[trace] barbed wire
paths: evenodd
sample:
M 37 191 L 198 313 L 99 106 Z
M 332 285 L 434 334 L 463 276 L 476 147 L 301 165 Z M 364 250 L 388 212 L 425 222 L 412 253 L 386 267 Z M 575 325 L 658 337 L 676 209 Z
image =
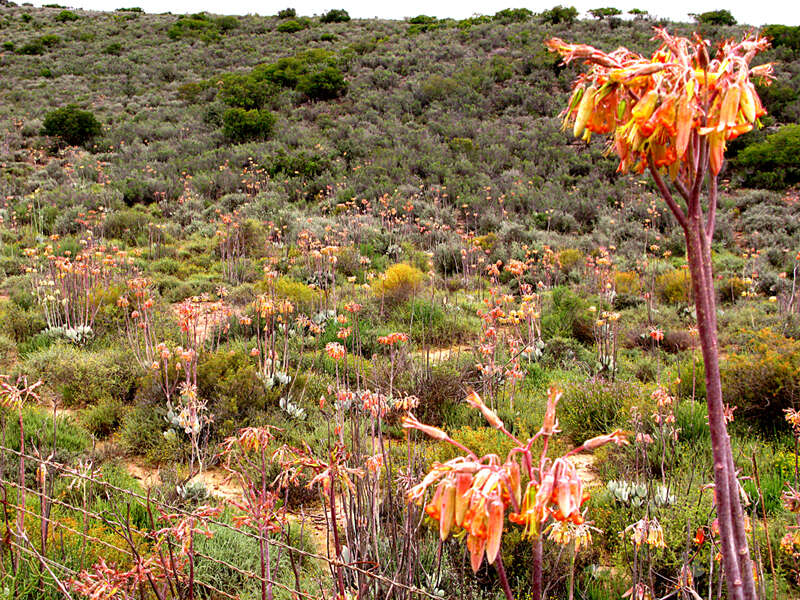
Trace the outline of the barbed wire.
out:
M 53 525 L 53 530 L 62 528 L 87 540 L 106 547 L 135 560 L 137 556 L 133 552 L 102 539 L 71 527 L 65 524 L 18 505 L 13 505 L 13 509 L 43 520 Z M 246 571 L 228 562 L 193 549 L 193 555 L 221 565 L 249 578 L 253 578 L 290 592 L 314 600 L 314 596 L 287 586 L 278 581 L 263 577 L 253 571 Z M 49 498 L 50 502 L 74 511 L 104 523 L 108 523 L 107 519 L 99 514 L 84 508 L 69 504 L 54 498 Z M 0 477 L 0 484 L 6 484 L 18 489 L 22 489 L 29 493 L 38 495 L 40 492 L 29 487 L 20 485 L 16 482 Z M 195 584 L 226 595 L 230 598 L 237 600 L 237 597 L 218 590 L 211 585 L 195 578 Z M 145 538 L 153 538 L 153 532 L 141 530 L 135 527 L 129 526 L 131 532 L 138 534 Z M 0 503 L 10 506 L 9 501 L 0 501 Z
M 273 538 L 262 538 L 256 534 L 222 521 L 211 518 L 203 518 L 204 523 L 227 529 L 239 535 L 259 541 L 266 541 L 270 546 L 274 546 L 303 557 L 320 561 L 332 567 L 341 568 L 414 595 L 435 600 L 441 600 L 441 596 L 437 596 L 424 589 L 403 583 L 353 564 L 343 562 L 336 557 L 331 557 L 304 549 Z M 23 459 L 27 459 L 62 472 L 65 476 L 80 479 L 142 502 L 144 507 L 153 505 L 174 513 L 189 517 L 198 518 L 191 511 L 154 498 L 150 494 L 146 496 L 76 470 L 66 465 L 0 445 L 0 451 L 7 452 Z M 194 556 L 213 562 L 244 576 L 282 589 L 296 596 L 313 600 L 319 597 L 285 585 L 280 582 L 240 568 L 226 561 L 194 550 Z M 134 553 L 105 541 L 23 508 L 23 512 L 39 517 L 89 540 L 113 549 L 128 556 L 135 557 Z M 48 496 L 48 501 L 106 524 L 110 523 L 107 518 L 93 511 Z M 7 484 L 38 496 L 41 492 L 0 476 L 0 484 Z M 238 600 L 238 597 L 223 591 L 208 583 L 196 580 L 196 584 L 233 600 Z M 126 525 L 133 532 L 146 537 L 152 537 L 152 532 L 143 531 L 133 527 Z M 59 563 L 54 564 L 70 569 Z

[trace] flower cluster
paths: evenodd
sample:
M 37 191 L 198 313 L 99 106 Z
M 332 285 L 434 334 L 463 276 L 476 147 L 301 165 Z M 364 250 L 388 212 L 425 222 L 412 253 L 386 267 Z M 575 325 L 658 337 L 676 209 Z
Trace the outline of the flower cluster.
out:
M 378 343 L 383 345 L 392 346 L 403 342 L 407 342 L 409 338 L 406 333 L 399 332 L 395 332 L 386 336 L 382 336 L 377 339 Z
M 325 349 L 326 354 L 332 359 L 336 361 L 339 361 L 344 358 L 345 354 L 345 349 L 343 345 L 337 342 L 331 342 L 326 344 Z
M 507 430 L 503 422 L 473 390 L 467 398 L 467 403 L 480 411 L 489 424 L 509 438 L 515 445 L 503 462 L 495 453 L 481 458 L 439 428 L 421 423 L 410 413 L 403 418 L 403 428 L 418 429 L 435 440 L 447 442 L 467 454 L 442 463 L 435 463 L 421 482 L 409 490 L 408 499 L 421 505 L 429 489 L 435 486 L 433 497 L 425 507 L 426 513 L 439 523 L 440 538 L 444 540 L 452 533 L 465 533 L 473 570 L 477 571 L 485 556 L 490 564 L 497 559 L 507 510 L 511 508 L 509 521 L 525 526 L 525 533 L 531 537 L 540 537 L 544 523 L 552 517 L 556 532 L 550 534 L 564 540 L 569 533 L 574 541 L 588 539 L 589 531 L 581 507 L 587 498 L 576 468 L 565 455 L 551 462 L 546 455 L 547 443 L 536 463 L 532 457 L 531 448 L 535 440 L 541 437 L 547 440 L 557 429 L 556 406 L 562 392 L 556 388 L 550 388 L 542 429 L 525 444 Z M 621 445 L 627 443 L 626 434 L 619 431 L 589 439 L 573 451 L 592 450 L 611 442 Z M 577 528 L 569 532 L 556 523 L 569 523 Z M 522 488 L 522 468 L 529 481 L 523 493 Z
M 466 543 L 471 556 L 471 566 L 476 573 L 485 556 L 490 564 L 494 563 L 500 547 L 505 511 L 511 501 L 517 507 L 521 499 L 520 470 L 516 462 L 510 461 L 500 465 L 496 456 L 491 455 L 487 458 L 488 464 L 459 457 L 443 464 L 435 463 L 430 473 L 407 493 L 410 501 L 421 503 L 429 487 L 437 483 L 433 497 L 425 507 L 426 514 L 439 522 L 439 532 L 441 541 L 447 539 L 453 530 L 466 532 Z
M 567 458 L 559 457 L 543 473 L 540 485 L 533 482 L 529 483 L 524 494 L 520 511 L 508 517 L 513 522 L 525 526 L 526 534 L 531 537 L 539 535 L 541 525 L 547 521 L 550 516 L 556 521 L 571 522 L 576 525 L 584 524 L 584 517 L 580 509 L 582 505 L 588 497 L 584 492 L 582 483 L 575 467 Z
M 663 29 L 657 29 L 656 37 L 663 43 L 650 59 L 622 48 L 606 53 L 587 45 L 566 43 L 556 37 L 546 42 L 550 51 L 559 53 L 567 63 L 576 59 L 584 59 L 591 65 L 587 74 L 581 74 L 564 115 L 566 125 L 573 122 L 573 135 L 589 140 L 592 133 L 613 135 L 613 149 L 620 158 L 619 171 L 644 171 L 651 161 L 655 168 L 668 167 L 674 180 L 689 145 L 698 143 L 693 133 L 708 140 L 711 171 L 716 175 L 720 171 L 726 142 L 752 129 L 758 118 L 765 113 L 750 77 L 768 78 L 772 71 L 771 65 L 749 66 L 756 53 L 769 47 L 767 38 L 751 35 L 739 42 L 724 41 L 715 59 L 709 57 L 705 43 L 698 37 L 693 45 L 671 36 Z

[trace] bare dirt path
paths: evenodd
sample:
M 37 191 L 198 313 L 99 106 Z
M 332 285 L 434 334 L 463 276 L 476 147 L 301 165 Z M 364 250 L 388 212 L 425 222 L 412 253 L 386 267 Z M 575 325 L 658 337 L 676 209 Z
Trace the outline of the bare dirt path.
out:
M 448 361 L 455 357 L 472 352 L 472 346 L 466 345 L 456 345 L 451 347 L 430 349 L 426 351 L 421 351 L 412 353 L 413 358 L 420 358 L 424 360 L 427 356 L 431 363 L 436 363 L 436 364 Z
M 581 453 L 568 458 L 576 468 L 579 477 L 584 484 L 588 487 L 593 487 L 603 485 L 594 469 L 595 457 L 593 454 Z
M 286 512 L 287 521 L 302 527 L 304 535 L 308 535 L 312 541 L 314 552 L 331 558 L 333 547 L 332 536 L 328 528 L 327 507 L 320 504 L 316 504 L 291 511 Z M 242 489 L 236 480 L 228 478 L 229 473 L 220 467 L 210 467 L 194 477 L 193 481 L 202 482 L 211 496 L 224 503 L 234 500 L 239 501 L 242 495 Z M 123 461 L 127 472 L 145 488 L 153 487 L 161 483 L 159 468 L 148 465 L 140 458 L 127 458 Z M 342 514 L 341 507 L 338 514 Z

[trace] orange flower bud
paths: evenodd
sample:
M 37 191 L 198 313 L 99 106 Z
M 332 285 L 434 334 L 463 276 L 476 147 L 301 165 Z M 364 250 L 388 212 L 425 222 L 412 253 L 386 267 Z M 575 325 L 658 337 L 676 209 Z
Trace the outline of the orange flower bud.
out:
M 499 551 L 503 529 L 504 506 L 500 500 L 494 499 L 489 503 L 488 512 L 488 537 L 486 547 L 486 552 L 488 563 L 493 564 Z

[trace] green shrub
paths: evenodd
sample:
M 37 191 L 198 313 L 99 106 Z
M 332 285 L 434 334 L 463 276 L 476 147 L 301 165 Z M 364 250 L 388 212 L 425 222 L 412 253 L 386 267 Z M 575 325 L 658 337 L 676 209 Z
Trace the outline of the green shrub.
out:
M 125 414 L 119 434 L 119 441 L 122 448 L 128 454 L 146 455 L 152 459 L 157 459 L 162 450 L 168 449 L 168 442 L 163 434 L 167 427 L 167 423 L 165 419 L 166 411 L 162 405 L 151 405 L 143 403 L 137 405 Z M 174 462 L 176 456 L 172 455 L 170 462 Z
M 423 378 L 418 378 L 418 384 L 408 392 L 419 399 L 419 405 L 415 413 L 423 422 L 438 426 L 446 424 L 448 413 L 452 410 L 454 405 L 459 403 L 464 394 L 463 376 L 460 370 L 453 364 L 444 363 L 432 367 Z
M 35 40 L 25 44 L 19 48 L 16 52 L 23 55 L 39 55 L 44 54 L 45 50 L 44 44 L 39 40 Z
M 77 146 L 86 143 L 101 133 L 101 125 L 91 112 L 82 110 L 75 105 L 70 105 L 47 113 L 44 119 L 42 131 L 44 135 L 60 138 L 65 144 Z
M 336 67 L 330 66 L 320 70 L 316 70 L 305 74 L 300 77 L 297 82 L 297 90 L 301 92 L 313 100 L 330 100 L 346 94 L 348 87 L 343 75 Z
M 461 245 L 457 243 L 448 243 L 438 245 L 434 251 L 433 263 L 436 271 L 446 276 L 453 275 L 457 273 L 462 267 Z
M 86 450 L 90 445 L 90 440 L 85 430 L 76 425 L 71 417 L 60 415 L 56 417 L 57 453 L 56 461 L 62 460 L 68 456 L 74 456 Z M 35 440 L 41 440 L 49 448 L 52 443 L 53 435 L 53 413 L 51 408 L 30 406 L 23 409 L 23 423 L 26 439 Z M 6 424 L 5 435 L 5 444 L 12 450 L 19 450 L 19 425 L 17 415 L 13 413 L 5 413 Z
M 576 8 L 571 6 L 567 7 L 561 5 L 557 5 L 551 9 L 540 13 L 539 18 L 545 23 L 553 24 L 554 25 L 562 23 L 570 24 L 575 21 L 579 14 Z
M 15 360 L 16 357 L 17 345 L 14 340 L 9 337 L 6 333 L 0 331 L 0 368 L 5 368 L 10 367 Z
M 689 299 L 689 294 L 691 287 L 690 277 L 687 269 L 674 269 L 659 276 L 656 280 L 656 294 L 661 301 L 674 304 L 677 303 L 687 303 Z
M 551 301 L 543 312 L 542 319 L 542 330 L 545 338 L 556 337 L 573 337 L 575 333 L 575 325 L 578 320 L 578 313 L 583 309 L 585 302 L 576 294 L 566 287 L 558 287 L 553 289 L 550 299 Z
M 253 69 L 252 76 L 257 80 L 264 80 L 275 84 L 282 87 L 294 88 L 297 84 L 298 78 L 308 70 L 307 62 L 297 57 L 286 57 L 280 59 L 274 63 L 260 65 Z
M 590 9 L 589 13 L 594 17 L 601 20 L 606 18 L 615 17 L 623 13 L 621 10 L 614 7 L 602 7 L 600 8 Z
M 229 106 L 246 110 L 261 109 L 266 103 L 274 91 L 273 87 L 270 83 L 259 79 L 250 74 L 233 73 L 223 75 L 218 90 L 217 98 Z
M 533 12 L 526 8 L 514 8 L 516 9 L 506 8 L 508 9 L 501 10 L 494 14 L 493 19 L 494 21 L 498 21 L 503 23 L 522 22 L 530 20 L 533 16 Z
M 579 266 L 583 263 L 583 254 L 580 250 L 573 248 L 568 248 L 560 251 L 557 256 L 559 266 L 565 273 L 569 273 Z
M 100 399 L 98 403 L 84 410 L 80 419 L 83 426 L 97 438 L 102 439 L 113 433 L 121 426 L 126 410 L 124 406 L 120 400 L 111 398 Z
M 75 13 L 69 10 L 63 10 L 55 16 L 55 20 L 62 23 L 66 22 L 79 20 L 80 17 Z
M 62 42 L 61 37 L 55 34 L 49 34 L 42 36 L 39 40 L 45 47 L 50 48 L 57 46 Z
M 197 102 L 210 100 L 214 91 L 212 84 L 208 81 L 201 81 L 199 82 L 188 82 L 181 84 L 178 88 L 177 94 L 180 99 L 189 103 L 197 103 Z
M 232 527 L 224 527 L 220 525 L 210 525 L 211 536 L 197 536 L 194 543 L 198 556 L 195 567 L 195 578 L 223 590 L 236 590 L 237 596 L 250 599 L 260 598 L 260 585 L 259 580 L 246 574 L 258 572 L 260 567 L 258 541 L 255 537 L 246 535 Z M 300 578 L 300 589 L 309 589 L 314 567 L 313 561 L 297 553 L 290 558 L 290 552 L 280 552 L 277 559 L 273 552 L 272 578 L 283 589 L 296 589 L 295 568 Z M 288 543 L 304 552 L 318 551 L 311 538 L 311 526 L 309 520 L 302 529 L 299 523 L 290 521 L 284 533 L 279 534 L 281 543 Z M 206 592 L 206 587 L 198 586 L 194 597 L 202 597 Z M 276 598 L 284 597 L 276 587 Z M 224 520 L 229 521 L 231 515 L 224 515 Z
M 708 412 L 707 405 L 704 401 L 697 401 L 685 400 L 677 403 L 675 410 L 675 424 L 679 431 L 679 438 L 682 443 L 707 443 L 710 437 L 710 432 L 707 419 Z
M 240 22 L 238 18 L 234 16 L 230 15 L 215 18 L 215 22 L 218 28 L 223 32 L 227 32 L 237 28 L 240 26 Z
M 103 50 L 104 54 L 112 55 L 114 56 L 118 56 L 122 53 L 123 47 L 121 43 L 117 42 L 112 42 L 106 46 Z
M 67 406 L 90 404 L 109 398 L 124 400 L 131 398 L 138 367 L 127 353 L 117 348 L 111 347 L 95 352 L 78 348 L 63 342 L 58 342 L 43 350 L 32 352 L 26 357 L 23 367 L 25 372 L 34 377 L 39 377 L 54 391 L 60 395 Z
M 146 213 L 142 208 L 124 208 L 116 210 L 108 214 L 104 223 L 105 231 L 105 235 L 110 239 L 124 240 L 130 243 L 135 243 L 136 237 L 134 236 L 146 228 L 152 217 Z
M 800 341 L 782 335 L 766 329 L 754 333 L 744 352 L 731 352 L 720 365 L 723 390 L 723 396 L 727 402 L 738 408 L 734 414 L 736 421 L 745 424 L 754 424 L 768 430 L 786 428 L 783 411 L 794 406 L 800 393 Z
M 698 350 L 694 359 L 691 356 L 678 363 L 675 367 L 676 371 L 676 377 L 679 381 L 677 390 L 680 397 L 689 399 L 693 397 L 697 400 L 705 400 L 706 396 L 704 373 L 704 365 L 702 357 Z
M 198 391 L 200 396 L 209 401 L 209 408 L 215 419 L 211 433 L 216 439 L 230 435 L 245 422 L 256 417 L 259 412 L 264 410 L 269 399 L 276 404 L 278 397 L 268 398 L 263 384 L 256 375 L 254 363 L 250 356 L 242 350 L 233 352 L 225 349 L 209 355 L 198 365 Z M 281 393 L 281 388 L 277 386 L 271 391 L 275 394 Z
M 780 127 L 775 133 L 769 134 L 763 142 L 755 143 L 748 146 L 739 153 L 734 162 L 743 172 L 745 185 L 770 189 L 782 189 L 800 182 L 800 124 L 791 124 Z
M 749 286 L 742 277 L 732 276 L 719 281 L 716 287 L 720 300 L 727 303 L 734 303 L 742 297 L 743 293 L 747 291 Z
M 277 17 L 281 19 L 288 19 L 296 17 L 297 13 L 296 14 L 296 9 L 292 8 L 281 9 L 277 14 Z
M 299 311 L 308 312 L 312 311 L 321 298 L 321 292 L 313 288 L 302 282 L 286 277 L 280 277 L 275 280 L 274 287 L 276 296 L 282 298 L 286 298 L 296 305 Z
M 610 432 L 617 428 L 630 429 L 630 411 L 632 406 L 639 406 L 642 414 L 650 414 L 645 407 L 650 404 L 649 393 L 641 384 L 631 381 L 621 381 L 611 382 L 600 380 L 590 380 L 570 384 L 565 388 L 564 395 L 558 407 L 559 422 L 564 432 L 576 444 L 595 436 Z
M 168 30 L 167 34 L 169 38 L 175 40 L 188 39 L 199 39 L 206 42 L 210 42 L 219 40 L 221 31 L 219 25 L 204 13 L 198 13 L 190 16 L 186 16 L 179 19 Z
M 421 25 L 426 25 L 435 23 L 439 20 L 435 17 L 421 14 L 407 20 L 410 24 Z
M 796 52 L 800 50 L 800 26 L 791 26 L 774 24 L 772 25 L 767 25 L 762 28 L 762 34 L 770 38 L 773 47 L 784 46 Z
M 306 18 L 302 18 L 300 19 L 294 19 L 283 21 L 277 25 L 276 30 L 283 33 L 293 33 L 310 28 L 311 23 L 310 20 Z
M 10 302 L 6 302 L 0 309 L 0 331 L 8 335 L 18 344 L 23 342 L 45 329 L 46 323 L 38 310 L 32 309 L 24 309 L 16 303 Z
M 277 118 L 270 112 L 266 110 L 245 110 L 241 108 L 232 108 L 225 111 L 222 119 L 223 123 L 222 128 L 224 135 L 231 140 L 237 142 L 244 142 L 254 140 L 264 140 L 271 136 Z
M 347 22 L 351 20 L 351 18 L 347 11 L 343 9 L 332 9 L 320 16 L 320 21 L 323 23 L 330 23 Z
M 642 284 L 638 274 L 634 271 L 624 271 L 626 272 L 615 271 L 614 276 L 614 282 L 615 290 L 618 295 L 623 295 L 636 296 L 641 292 Z
M 725 9 L 709 11 L 698 14 L 693 14 L 690 16 L 694 16 L 698 23 L 719 26 L 731 26 L 736 25 L 737 21 L 729 11 Z
M 555 336 L 546 341 L 541 361 L 544 365 L 550 368 L 561 368 L 568 369 L 577 367 L 583 370 L 589 371 L 594 368 L 596 362 L 596 358 L 594 354 L 575 339 L 570 337 L 565 337 Z

